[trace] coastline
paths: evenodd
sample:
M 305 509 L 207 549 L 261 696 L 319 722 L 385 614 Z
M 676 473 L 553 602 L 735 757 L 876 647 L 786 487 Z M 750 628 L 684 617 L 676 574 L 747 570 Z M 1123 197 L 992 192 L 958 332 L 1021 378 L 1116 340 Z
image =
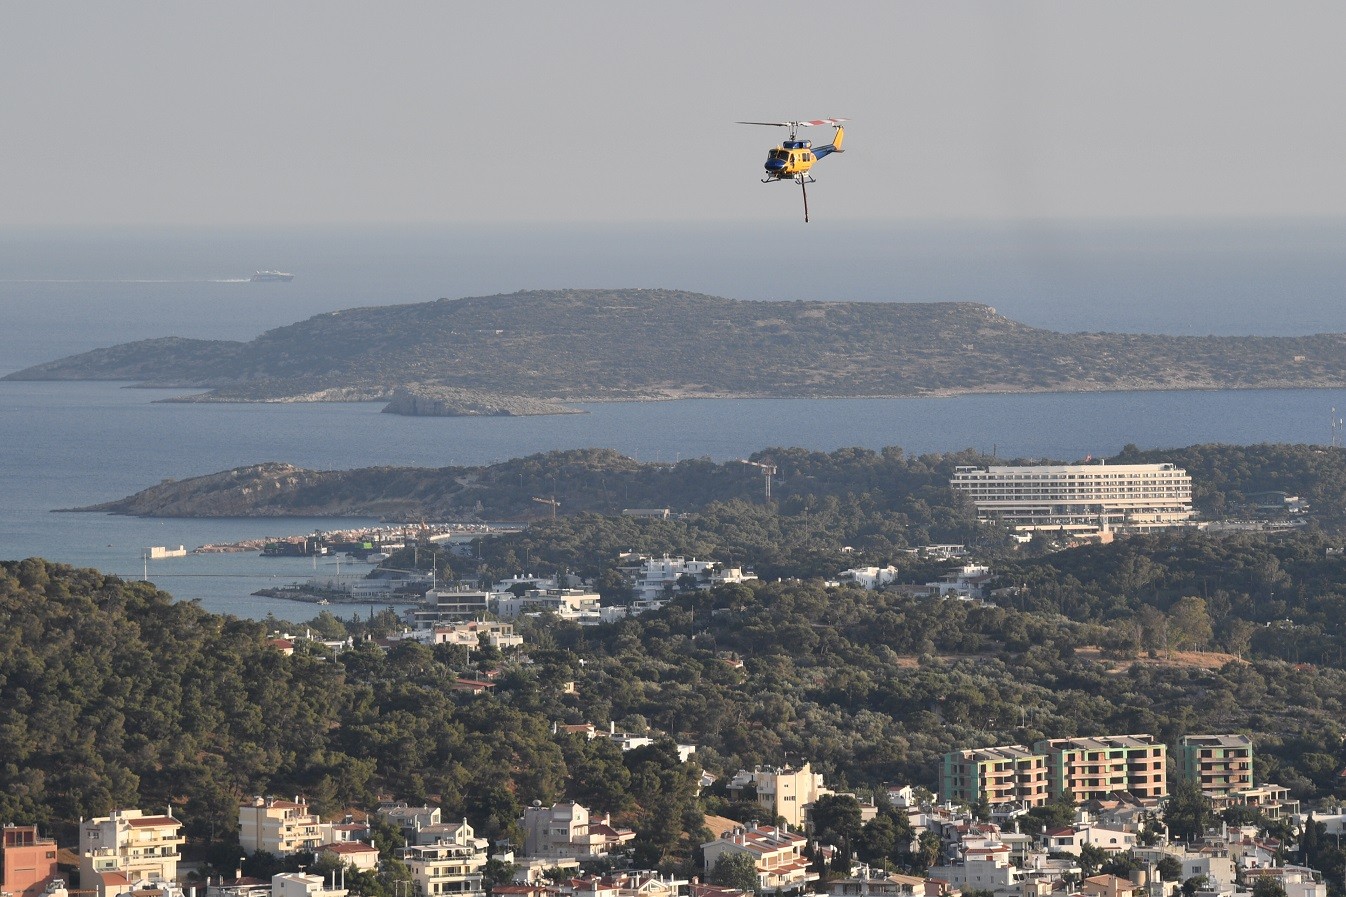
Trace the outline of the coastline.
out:
M 1205 443 L 1331 445 L 1330 410 L 1346 406 L 1346 392 L 1336 389 L 1081 393 L 882 400 L 796 401 L 608 401 L 587 406 L 590 414 L 556 417 L 420 422 L 383 417 L 371 404 L 240 405 L 221 409 L 155 405 L 151 395 L 121 389 L 122 383 L 5 383 L 0 389 L 20 439 L 0 469 L 10 499 L 0 515 L 0 529 L 12 557 L 39 556 L 139 577 L 145 545 L 202 545 L 375 524 L 384 512 L 340 506 L 341 516 L 304 520 L 302 510 L 257 517 L 251 509 L 212 517 L 50 512 L 124 498 L 170 477 L 180 480 L 278 458 L 312 471 L 339 471 L 386 466 L 436 468 L 484 465 L 558 449 L 608 448 L 641 462 L 702 458 L 724 461 L 793 448 L 820 451 L 901 447 L 906 454 L 947 453 L 971 448 L 1006 459 L 1074 459 L 1112 455 L 1129 443 L 1153 450 Z M 308 575 L 312 561 L 252 560 L 241 554 L 198 555 L 162 563 L 162 571 L 263 574 L 272 582 L 193 575 L 163 580 L 184 597 L 208 596 L 225 610 L 262 585 L 278 586 Z M 525 470 L 521 490 L 549 496 L 553 484 Z M 613 503 L 637 506 L 636 497 L 613 491 Z M 96 452 L 83 447 L 90 432 L 100 433 Z M 265 599 L 252 599 L 253 612 L 265 616 Z
M 1176 383 L 1139 380 L 1108 385 L 1086 382 L 1035 387 L 943 387 L 901 392 L 875 393 L 769 393 L 667 389 L 656 392 L 625 395 L 554 395 L 518 398 L 533 402 L 572 406 L 711 400 L 749 401 L 942 399 L 969 396 L 1006 396 L 1202 392 L 1244 392 L 1286 390 L 1323 390 L 1346 389 L 1346 380 L 1305 382 L 1278 378 L 1250 384 L 1233 385 L 1206 380 Z M 218 396 L 210 392 L 150 400 L 152 404 L 212 405 L 289 405 L 370 404 L 389 401 L 392 392 L 335 389 L 290 395 L 250 398 L 239 396 Z M 200 384 L 188 386 L 96 378 L 54 379 L 13 381 L 61 384 L 122 384 L 119 389 L 152 391 L 156 390 L 209 389 Z M 388 413 L 404 417 L 511 417 L 586 414 L 583 408 L 570 408 L 566 410 L 499 413 L 420 414 Z

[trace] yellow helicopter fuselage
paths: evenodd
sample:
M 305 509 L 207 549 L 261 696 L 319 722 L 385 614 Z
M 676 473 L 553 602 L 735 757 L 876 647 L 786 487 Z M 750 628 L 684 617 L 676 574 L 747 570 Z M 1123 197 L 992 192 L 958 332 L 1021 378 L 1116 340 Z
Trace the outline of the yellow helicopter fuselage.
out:
M 811 148 L 810 140 L 787 140 L 768 152 L 768 156 L 765 166 L 766 173 L 773 179 L 792 179 L 808 172 L 817 159 Z
M 813 165 L 821 158 L 834 152 L 840 152 L 845 130 L 837 126 L 833 142 L 815 150 L 809 140 L 793 138 L 784 141 L 774 149 L 770 150 L 764 167 L 766 174 L 765 180 L 791 180 L 805 177 Z

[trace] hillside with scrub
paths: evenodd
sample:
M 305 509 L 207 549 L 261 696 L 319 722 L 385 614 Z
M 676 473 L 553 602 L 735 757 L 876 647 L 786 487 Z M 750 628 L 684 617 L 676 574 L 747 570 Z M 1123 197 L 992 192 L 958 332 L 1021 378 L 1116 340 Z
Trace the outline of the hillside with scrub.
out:
M 793 301 L 738 301 L 670 289 L 539 291 L 333 311 L 238 342 L 164 338 L 123 344 L 37 365 L 7 376 L 16 380 L 129 380 L 153 385 L 198 386 L 209 392 L 177 401 L 390 401 L 393 412 L 481 413 L 473 408 L 496 408 L 498 413 L 536 413 L 524 399 L 568 402 L 698 397 L 817 397 L 908 396 L 1008 392 L 1339 387 L 1346 384 L 1346 334 L 1293 337 L 1230 337 L 1105 333 L 1063 333 L 1022 325 L 976 303 Z M 407 394 L 426 395 L 427 401 L 408 402 Z

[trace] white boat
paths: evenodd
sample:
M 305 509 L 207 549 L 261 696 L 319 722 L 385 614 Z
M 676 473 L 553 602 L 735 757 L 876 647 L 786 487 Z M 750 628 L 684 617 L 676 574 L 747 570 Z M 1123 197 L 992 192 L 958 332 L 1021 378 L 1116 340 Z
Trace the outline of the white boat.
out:
M 290 281 L 294 278 L 294 274 L 273 270 L 256 271 L 250 278 L 250 282 L 286 282 Z

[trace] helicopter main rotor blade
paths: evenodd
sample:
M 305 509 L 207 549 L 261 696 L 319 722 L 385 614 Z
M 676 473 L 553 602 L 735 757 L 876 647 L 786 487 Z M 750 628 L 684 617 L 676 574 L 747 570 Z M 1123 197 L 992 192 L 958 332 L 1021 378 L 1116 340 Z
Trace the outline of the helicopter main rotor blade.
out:
M 740 121 L 735 123 L 753 125 L 771 126 L 782 127 L 793 127 L 828 125 L 836 125 L 849 120 L 846 118 L 829 118 L 825 119 L 801 121 L 769 122 L 760 122 Z

